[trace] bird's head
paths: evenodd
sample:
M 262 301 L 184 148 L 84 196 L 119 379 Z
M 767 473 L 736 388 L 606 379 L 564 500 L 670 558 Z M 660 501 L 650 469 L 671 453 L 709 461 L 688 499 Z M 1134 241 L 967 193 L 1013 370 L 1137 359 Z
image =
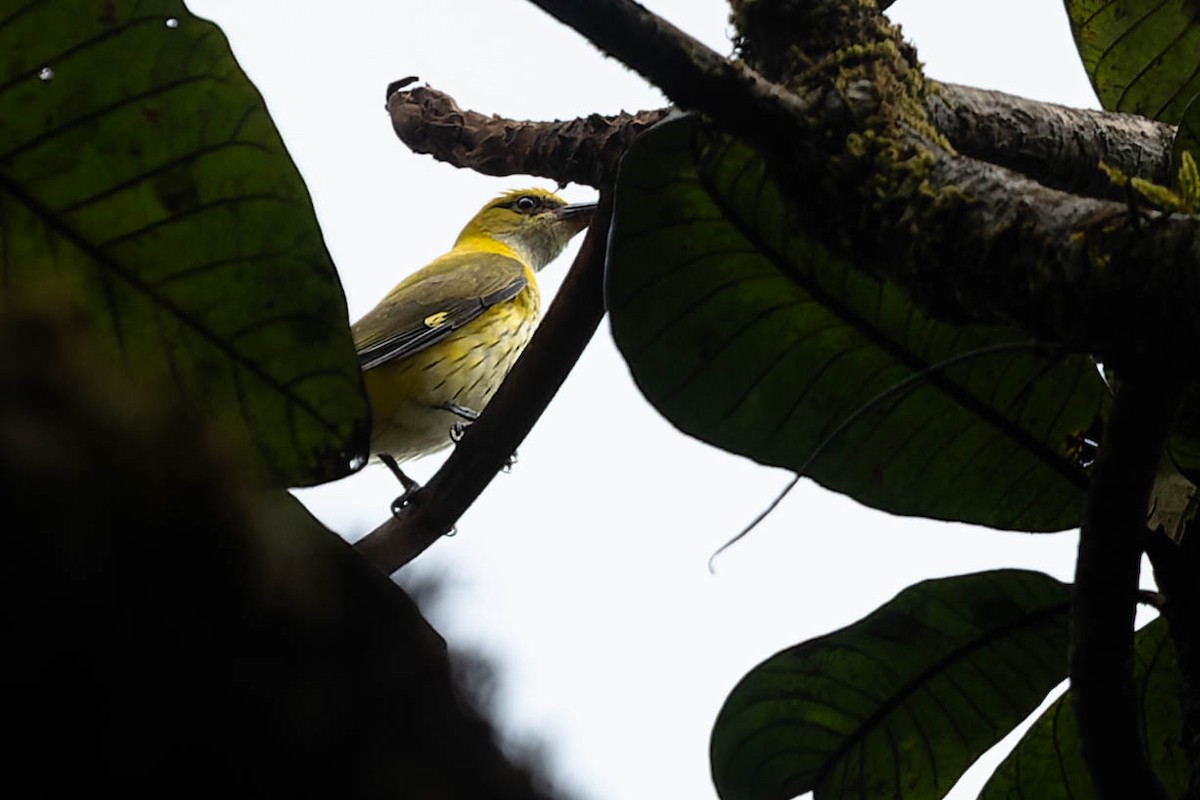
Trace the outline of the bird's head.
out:
M 469 221 L 460 234 L 456 245 L 471 239 L 481 238 L 496 240 L 517 252 L 535 270 L 539 270 L 559 255 L 571 238 L 588 224 L 595 208 L 595 203 L 569 205 L 559 196 L 546 190 L 534 188 L 510 191 L 489 202 Z

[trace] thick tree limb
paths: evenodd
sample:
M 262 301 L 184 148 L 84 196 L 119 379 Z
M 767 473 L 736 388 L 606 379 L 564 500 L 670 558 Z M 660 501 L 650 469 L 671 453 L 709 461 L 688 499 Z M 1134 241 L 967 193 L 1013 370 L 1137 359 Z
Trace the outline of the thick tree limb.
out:
M 1170 183 L 1169 168 L 1174 127 L 1136 116 L 1072 108 L 954 84 L 944 84 L 927 98 L 926 108 L 933 123 L 959 153 L 1017 171 L 1048 186 L 1070 192 L 1112 198 L 1122 198 L 1119 190 L 1097 166 L 1101 160 L 1127 174 L 1162 184 Z
M 390 574 L 417 556 L 456 524 L 457 520 L 493 479 L 538 420 L 590 340 L 604 314 L 602 278 L 611 207 L 610 195 L 603 193 L 581 249 L 535 335 L 477 421 L 473 422 L 446 462 L 397 517 L 387 520 L 355 545 L 378 569 Z
M 1136 610 L 1143 533 L 1152 484 L 1182 401 L 1182 388 L 1145 375 L 1146 381 L 1126 381 L 1119 387 L 1093 471 L 1082 524 L 1072 601 L 1070 671 L 1072 705 L 1077 721 L 1082 753 L 1098 797 L 1104 800 L 1138 798 L 1167 800 L 1167 795 L 1149 763 L 1144 743 L 1140 741 L 1136 690 L 1132 679 L 1134 614 Z
M 879 234 L 859 256 L 879 274 L 903 286 L 912 298 L 936 316 L 954 322 L 1008 321 L 1037 336 L 1097 355 L 1104 361 L 1175 351 L 1194 353 L 1200 346 L 1200 317 L 1194 312 L 1200 299 L 1200 248 L 1197 219 L 1139 208 L 1135 197 L 1127 203 L 1097 200 L 1054 190 L 1004 169 L 965 158 L 944 157 L 929 167 L 929 183 L 962 192 L 965 202 L 943 219 L 921 215 L 920 234 L 900 230 L 901 208 L 892 208 L 890 221 L 878 220 Z

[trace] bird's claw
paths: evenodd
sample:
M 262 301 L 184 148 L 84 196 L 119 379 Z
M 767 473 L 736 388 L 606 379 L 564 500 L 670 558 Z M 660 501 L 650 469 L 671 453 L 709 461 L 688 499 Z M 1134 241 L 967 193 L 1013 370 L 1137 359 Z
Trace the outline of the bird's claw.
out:
M 420 484 L 406 475 L 392 456 L 380 453 L 379 458 L 381 462 L 385 464 L 405 489 L 402 494 L 392 501 L 390 508 L 393 516 L 399 516 L 403 509 L 410 504 L 420 488 Z
M 451 427 L 449 431 L 449 437 L 453 443 L 457 444 L 463 437 L 466 431 L 467 427 L 479 417 L 479 413 L 470 408 L 458 404 L 453 402 L 447 402 L 442 404 L 441 408 L 460 417 L 462 421 L 455 422 Z
M 400 495 L 393 500 L 390 507 L 391 512 L 394 517 L 399 517 L 405 508 L 412 503 L 414 499 L 420 490 L 420 486 L 415 485 L 407 489 Z

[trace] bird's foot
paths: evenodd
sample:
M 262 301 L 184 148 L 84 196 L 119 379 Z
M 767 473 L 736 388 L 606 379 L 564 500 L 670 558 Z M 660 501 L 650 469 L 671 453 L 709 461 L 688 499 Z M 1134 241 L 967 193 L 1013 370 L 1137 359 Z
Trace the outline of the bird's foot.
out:
M 478 419 L 479 413 L 467 407 L 451 402 L 446 402 L 439 407 L 442 409 L 448 411 L 462 418 L 462 421 L 455 422 L 450 429 L 449 434 L 450 440 L 456 444 L 461 441 L 471 423 Z M 502 468 L 504 472 L 511 472 L 518 459 L 517 453 L 513 452 L 506 460 Z
M 399 515 L 402 509 L 410 503 L 420 489 L 420 484 L 406 475 L 392 456 L 380 453 L 379 459 L 393 474 L 401 484 L 404 489 L 403 493 L 390 503 L 393 516 Z
M 400 516 L 405 507 L 409 505 L 420 491 L 421 487 L 419 485 L 405 491 L 393 500 L 390 507 L 391 512 L 394 517 Z
M 450 427 L 449 436 L 452 442 L 456 444 L 461 440 L 466 431 L 467 427 L 479 417 L 479 413 L 467 407 L 451 402 L 446 402 L 439 407 L 442 409 L 448 411 L 460 417 L 463 421 L 456 422 Z

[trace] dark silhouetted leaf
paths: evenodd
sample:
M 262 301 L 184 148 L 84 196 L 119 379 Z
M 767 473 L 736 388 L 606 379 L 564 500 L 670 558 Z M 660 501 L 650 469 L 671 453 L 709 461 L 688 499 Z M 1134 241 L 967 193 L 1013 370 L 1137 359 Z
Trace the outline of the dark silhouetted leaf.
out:
M 137 377 L 172 385 L 219 425 L 260 452 L 269 481 L 305 485 L 342 476 L 366 450 L 367 411 L 339 282 L 320 235 L 305 186 L 287 153 L 258 94 L 237 65 L 219 28 L 189 14 L 180 0 L 54 0 L 36 3 L 0 0 L 0 279 L 5 304 L 79 304 L 94 324 L 96 342 Z
M 797 236 L 785 203 L 754 152 L 689 117 L 665 123 L 640 137 L 624 159 L 618 186 L 606 280 L 613 335 L 645 396 L 677 427 L 712 444 L 768 464 L 804 471 L 822 484 L 886 511 L 1026 530 L 1059 530 L 1077 525 L 1087 476 L 1072 453 L 1106 402 L 1107 390 L 1089 359 L 1003 347 L 1028 340 L 1020 331 L 996 327 L 958 327 L 936 322 L 918 312 L 899 291 L 847 265 Z M 831 439 L 807 468 L 806 462 L 822 442 L 863 408 L 869 408 Z M 934 365 L 957 358 L 963 360 L 904 384 Z M 871 402 L 897 385 L 903 389 Z
M 715 724 L 711 747 L 713 776 L 720 796 L 726 800 L 784 800 L 811 790 L 817 799 L 849 800 L 886 797 L 913 800 L 943 797 L 966 768 L 980 755 L 1026 717 L 1067 674 L 1069 586 L 1037 572 L 1002 570 L 924 582 L 911 587 L 859 622 L 834 633 L 785 650 L 754 668 L 730 694 Z
M 1090 800 L 1096 796 L 1080 755 L 1074 716 L 1070 709 L 1070 695 L 1066 693 L 1047 709 L 1000 766 L 979 795 L 981 800 Z M 1181 797 L 1188 783 L 1187 757 L 1181 746 L 1180 674 L 1165 620 L 1158 619 L 1137 632 L 1135 644 L 1135 679 L 1141 698 L 1142 731 L 1150 760 L 1171 797 Z
M 1178 122 L 1189 99 L 1200 91 L 1200 6 L 1193 0 L 1164 0 L 1153 2 L 1142 0 L 1065 0 L 1077 48 L 1086 71 L 1103 107 L 1107 110 L 1133 113 L 1170 123 Z

